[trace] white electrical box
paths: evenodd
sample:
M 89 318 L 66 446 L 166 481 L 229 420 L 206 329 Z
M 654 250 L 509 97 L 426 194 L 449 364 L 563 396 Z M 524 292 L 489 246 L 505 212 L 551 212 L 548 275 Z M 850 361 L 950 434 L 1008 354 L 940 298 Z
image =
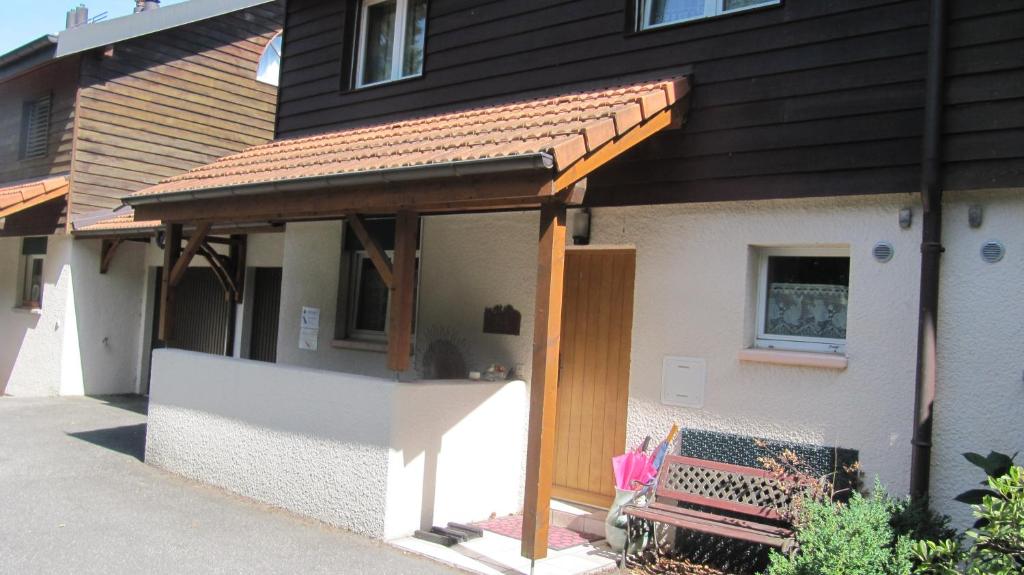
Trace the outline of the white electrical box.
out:
M 663 364 L 662 403 L 666 405 L 695 408 L 703 408 L 706 380 L 706 361 L 701 358 L 673 357 L 664 357 Z

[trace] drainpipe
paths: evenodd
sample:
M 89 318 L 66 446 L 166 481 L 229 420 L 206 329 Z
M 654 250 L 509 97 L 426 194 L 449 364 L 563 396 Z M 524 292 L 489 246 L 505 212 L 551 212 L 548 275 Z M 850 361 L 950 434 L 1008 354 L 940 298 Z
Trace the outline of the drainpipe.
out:
M 941 255 L 944 250 L 941 241 L 942 199 L 942 124 L 945 60 L 946 0 L 932 0 L 930 12 L 922 162 L 921 195 L 923 212 L 922 223 L 920 304 L 913 440 L 910 486 L 911 494 L 916 497 L 927 497 L 929 490 L 932 439 L 933 405 L 936 393 L 936 368 L 937 320 Z

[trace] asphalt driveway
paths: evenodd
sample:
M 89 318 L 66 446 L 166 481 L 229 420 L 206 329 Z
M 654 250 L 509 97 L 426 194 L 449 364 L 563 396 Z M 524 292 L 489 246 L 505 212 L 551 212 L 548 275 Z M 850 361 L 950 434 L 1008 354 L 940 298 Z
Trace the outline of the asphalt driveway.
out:
M 0 398 L 0 573 L 148 574 L 267 573 L 406 573 L 427 574 L 456 573 L 452 569 L 354 534 L 332 528 L 152 468 L 142 463 L 145 435 L 145 400 L 138 398 L 122 397 L 102 399 L 84 398 L 36 399 Z

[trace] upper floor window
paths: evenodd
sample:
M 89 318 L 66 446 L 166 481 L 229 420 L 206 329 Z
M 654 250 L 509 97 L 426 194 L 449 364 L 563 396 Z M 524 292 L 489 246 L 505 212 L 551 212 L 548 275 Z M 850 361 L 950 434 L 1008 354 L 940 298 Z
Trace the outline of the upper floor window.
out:
M 29 159 L 42 158 L 48 155 L 48 145 L 51 111 L 51 96 L 46 96 L 23 104 L 22 129 L 20 148 L 20 159 Z
M 845 248 L 806 247 L 802 248 L 774 248 L 761 250 L 758 289 L 758 309 L 756 346 L 760 348 L 845 353 L 850 264 L 849 250 Z
M 360 19 L 356 79 L 356 88 L 416 76 L 422 74 L 427 7 L 427 0 L 364 0 L 360 7 Z
M 257 72 L 257 80 L 261 82 L 275 86 L 279 86 L 280 67 L 282 51 L 282 38 L 280 33 L 267 44 L 259 61 Z
M 642 5 L 641 22 L 641 30 L 671 24 L 721 15 L 766 5 L 779 4 L 781 0 L 641 0 Z

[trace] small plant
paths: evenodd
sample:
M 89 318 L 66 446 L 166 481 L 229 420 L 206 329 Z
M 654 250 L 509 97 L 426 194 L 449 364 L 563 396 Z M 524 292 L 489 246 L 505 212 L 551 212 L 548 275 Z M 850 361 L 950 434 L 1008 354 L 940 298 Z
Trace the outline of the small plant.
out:
M 855 491 L 847 502 L 821 501 L 805 497 L 802 507 L 802 514 L 797 529 L 798 552 L 790 557 L 774 551 L 770 557 L 768 575 L 910 575 L 913 571 L 911 541 L 907 535 L 899 533 L 893 527 L 893 518 L 904 510 L 908 502 L 889 498 L 882 486 L 876 483 L 874 493 L 867 497 Z
M 833 502 L 846 499 L 853 491 L 859 490 L 860 470 L 859 461 L 842 467 L 845 488 L 839 483 L 840 469 L 825 475 L 820 474 L 790 449 L 782 449 L 779 453 L 758 457 L 758 461 L 768 472 L 783 493 L 788 504 L 776 508 L 782 519 L 793 524 L 799 524 L 803 506 L 807 501 L 824 502 Z M 766 450 L 770 448 L 767 443 L 759 439 L 754 441 L 757 447 Z
M 959 497 L 960 501 L 981 501 L 972 505 L 977 522 L 974 528 L 965 533 L 971 544 L 967 546 L 961 545 L 960 540 L 948 539 L 921 541 L 914 544 L 913 551 L 920 564 L 916 573 L 935 575 L 1007 575 L 1024 573 L 1024 467 L 1012 465 L 999 477 L 991 474 L 1002 470 L 1002 466 L 983 466 L 978 463 L 1006 462 L 999 454 L 990 454 L 989 458 L 967 458 L 990 474 L 985 483 L 987 489 L 969 491 Z

